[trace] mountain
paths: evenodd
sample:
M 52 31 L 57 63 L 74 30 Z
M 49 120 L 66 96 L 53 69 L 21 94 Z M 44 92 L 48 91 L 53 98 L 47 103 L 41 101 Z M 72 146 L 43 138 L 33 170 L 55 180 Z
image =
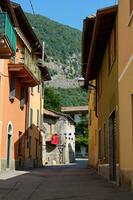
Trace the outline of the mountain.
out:
M 49 69 L 52 77 L 52 81 L 45 83 L 45 108 L 49 109 L 60 110 L 62 106 L 74 106 L 87 105 L 88 102 L 87 97 L 87 93 L 79 88 L 78 81 L 78 77 L 81 77 L 81 37 L 82 33 L 78 30 L 61 24 L 52 20 L 51 20 L 46 17 L 38 15 L 34 15 L 27 13 L 26 14 L 31 25 L 41 42 L 45 41 L 45 51 L 48 58 L 45 62 Z
M 47 66 L 49 67 L 51 75 L 54 79 L 58 79 L 59 77 L 62 79 L 72 79 L 81 76 L 81 63 L 80 59 L 81 55 L 81 31 L 78 30 L 65 25 L 63 25 L 48 18 L 40 15 L 34 15 L 27 13 L 26 14 L 27 16 L 29 21 L 41 42 L 45 41 L 45 50 L 48 57 L 47 62 Z

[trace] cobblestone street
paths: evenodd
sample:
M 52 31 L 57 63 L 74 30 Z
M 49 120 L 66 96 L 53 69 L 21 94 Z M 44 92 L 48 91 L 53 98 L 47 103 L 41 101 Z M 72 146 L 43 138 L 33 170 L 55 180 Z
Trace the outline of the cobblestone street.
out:
M 119 188 L 100 177 L 91 169 L 87 167 L 88 163 L 87 160 L 78 160 L 76 164 L 65 166 L 47 167 L 33 170 L 29 172 L 9 172 L 0 175 L 0 199 L 13 200 L 120 200 L 133 200 L 133 192 L 129 192 L 121 188 Z

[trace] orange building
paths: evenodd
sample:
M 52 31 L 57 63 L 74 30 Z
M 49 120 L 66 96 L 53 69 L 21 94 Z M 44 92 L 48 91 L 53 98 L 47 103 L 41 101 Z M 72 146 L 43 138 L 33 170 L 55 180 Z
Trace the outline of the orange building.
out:
M 1 27 L 0 38 L 0 97 L 1 101 L 0 106 L 0 170 L 12 169 L 23 168 L 25 159 L 26 138 L 28 138 L 28 134 L 29 108 L 30 104 L 29 99 L 29 87 L 33 87 L 40 84 L 41 76 L 41 71 L 38 66 L 38 58 L 42 58 L 42 48 L 40 43 L 32 29 L 22 9 L 19 4 L 13 3 L 11 4 L 9 0 L 5 0 L 0 2 L 0 6 L 2 11 L 0 14 L 0 25 Z

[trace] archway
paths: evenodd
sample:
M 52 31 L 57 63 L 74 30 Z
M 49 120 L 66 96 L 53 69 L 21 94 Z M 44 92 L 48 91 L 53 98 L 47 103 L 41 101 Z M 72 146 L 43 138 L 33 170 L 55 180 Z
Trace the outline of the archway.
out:
M 13 131 L 13 126 L 11 122 L 9 122 L 7 128 L 7 168 L 10 168 L 11 158 L 11 143 Z

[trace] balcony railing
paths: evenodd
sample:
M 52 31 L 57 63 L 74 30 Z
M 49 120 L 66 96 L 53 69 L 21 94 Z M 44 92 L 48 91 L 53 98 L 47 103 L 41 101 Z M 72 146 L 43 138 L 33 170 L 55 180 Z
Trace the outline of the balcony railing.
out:
M 37 78 L 37 81 L 40 81 L 41 79 L 41 72 L 39 68 L 38 67 L 38 61 L 36 57 L 29 53 L 29 52 L 26 48 L 22 48 L 24 49 L 18 50 L 20 51 L 16 53 L 15 62 L 14 60 L 15 64 L 23 64 L 32 75 L 33 76 L 34 76 L 36 80 Z
M 16 35 L 13 27 L 9 17 L 7 13 L 5 12 L 0 12 L 0 54 L 3 55 L 3 59 L 5 54 L 5 56 L 7 56 L 11 57 L 11 56 L 15 55 L 16 49 Z
M 41 72 L 39 68 L 38 67 L 38 59 L 34 56 L 31 55 L 26 48 L 25 48 L 23 52 L 22 53 L 22 60 L 25 66 L 28 68 L 38 81 L 42 80 L 41 79 Z

